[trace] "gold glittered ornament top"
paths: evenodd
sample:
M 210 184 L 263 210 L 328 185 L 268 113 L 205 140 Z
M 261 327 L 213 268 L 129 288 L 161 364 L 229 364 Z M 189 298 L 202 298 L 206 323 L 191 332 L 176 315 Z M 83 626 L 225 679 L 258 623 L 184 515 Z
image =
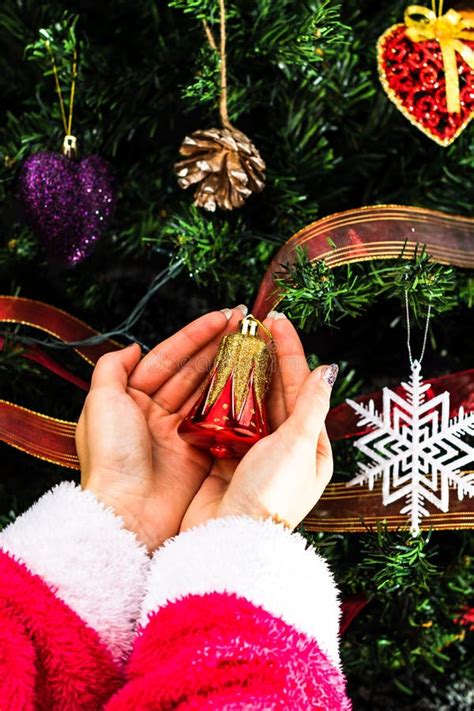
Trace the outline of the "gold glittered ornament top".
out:
M 268 389 L 271 366 L 271 354 L 265 341 L 257 335 L 259 323 L 251 314 L 240 321 L 240 331 L 234 334 L 230 334 L 224 337 L 214 361 L 215 376 L 212 380 L 207 397 L 206 406 L 211 407 L 219 397 L 232 374 L 233 380 L 233 389 L 234 411 L 238 416 L 245 404 L 249 389 L 249 383 L 252 382 L 256 401 L 259 407 L 263 408 L 264 398 Z
M 215 211 L 217 207 L 224 210 L 230 210 L 241 207 L 249 196 L 253 193 L 262 191 L 265 184 L 265 163 L 254 144 L 246 135 L 231 124 L 228 116 L 227 97 L 225 10 L 224 0 L 219 0 L 220 10 L 220 48 L 219 51 L 210 27 L 204 21 L 204 28 L 211 47 L 220 55 L 220 93 L 219 108 L 221 127 L 195 131 L 184 139 L 179 151 L 183 158 L 174 165 L 180 187 L 184 189 L 195 185 L 194 204 L 209 211 Z

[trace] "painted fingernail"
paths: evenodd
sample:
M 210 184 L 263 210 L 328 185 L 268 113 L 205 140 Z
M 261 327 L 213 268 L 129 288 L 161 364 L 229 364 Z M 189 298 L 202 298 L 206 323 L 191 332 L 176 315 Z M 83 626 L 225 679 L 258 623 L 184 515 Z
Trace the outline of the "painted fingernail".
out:
M 285 319 L 287 318 L 285 314 L 282 312 L 275 312 L 274 320 L 278 320 Z
M 232 310 L 228 308 L 223 308 L 225 309 L 221 309 L 221 313 L 223 313 L 228 321 L 229 321 L 232 315 Z
M 338 376 L 339 368 L 337 364 L 332 364 L 326 368 L 322 375 L 322 379 L 332 388 Z
M 276 315 L 277 317 L 278 312 L 274 310 L 272 310 L 267 314 L 266 318 L 269 319 L 275 319 Z
M 241 310 L 240 311 L 242 312 L 243 316 L 246 316 L 248 314 L 248 310 L 247 306 L 243 304 L 239 304 L 239 305 L 234 308 Z

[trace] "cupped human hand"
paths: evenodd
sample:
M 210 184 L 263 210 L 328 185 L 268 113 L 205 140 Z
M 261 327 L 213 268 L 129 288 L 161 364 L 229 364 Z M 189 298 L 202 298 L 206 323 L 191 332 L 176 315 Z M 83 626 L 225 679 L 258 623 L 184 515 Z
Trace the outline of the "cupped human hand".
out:
M 333 469 L 332 451 L 324 423 L 329 408 L 331 388 L 337 375 L 337 365 L 323 366 L 310 373 L 301 342 L 289 319 L 277 317 L 266 319 L 265 324 L 271 331 L 275 341 L 276 365 L 269 394 L 268 407 L 273 432 L 253 446 L 240 462 L 233 460 L 217 460 L 192 501 L 181 524 L 181 532 L 211 519 L 234 515 L 244 515 L 259 519 L 271 518 L 284 522 L 293 530 L 315 505 L 332 477 Z
M 134 345 L 120 351 L 108 353 L 99 360 L 93 374 L 90 391 L 86 399 L 76 430 L 76 444 L 81 467 L 81 485 L 123 518 L 124 523 L 151 552 L 165 540 L 178 533 L 185 512 L 212 467 L 212 458 L 208 453 L 194 448 L 179 437 L 177 429 L 197 395 L 222 338 L 226 333 L 234 331 L 243 314 L 242 307 L 205 314 L 157 346 L 140 361 L 140 346 Z

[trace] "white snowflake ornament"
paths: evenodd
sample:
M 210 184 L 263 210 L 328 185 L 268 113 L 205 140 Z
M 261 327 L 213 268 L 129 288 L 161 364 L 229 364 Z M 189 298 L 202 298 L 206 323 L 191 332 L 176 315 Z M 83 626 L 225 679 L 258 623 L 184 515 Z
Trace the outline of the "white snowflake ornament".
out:
M 373 489 L 376 480 L 382 476 L 383 505 L 388 505 L 403 498 L 407 503 L 399 511 L 409 517 L 411 530 L 415 534 L 419 532 L 422 517 L 429 517 L 426 501 L 446 513 L 449 509 L 449 484 L 456 486 L 459 499 L 474 495 L 474 473 L 463 473 L 460 469 L 474 462 L 474 448 L 462 439 L 462 435 L 474 435 L 474 412 L 467 415 L 461 407 L 457 417 L 450 419 L 450 394 L 446 391 L 430 399 L 426 399 L 426 392 L 431 386 L 422 382 L 420 363 L 414 359 L 408 383 L 401 383 L 406 395 L 402 397 L 388 388 L 383 389 L 383 411 L 378 413 L 372 400 L 366 405 L 350 400 L 346 401 L 360 417 L 359 426 L 371 425 L 373 429 L 354 443 L 357 448 L 373 460 L 372 464 L 359 463 L 360 473 L 348 482 L 348 486 L 368 484 L 369 489 Z

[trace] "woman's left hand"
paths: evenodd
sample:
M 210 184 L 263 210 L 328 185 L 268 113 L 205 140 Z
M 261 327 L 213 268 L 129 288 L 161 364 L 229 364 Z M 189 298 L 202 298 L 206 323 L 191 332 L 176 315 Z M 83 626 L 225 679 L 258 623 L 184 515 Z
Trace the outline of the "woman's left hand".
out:
M 243 515 L 258 518 L 274 517 L 285 521 L 294 529 L 317 502 L 331 478 L 333 470 L 331 446 L 324 424 L 328 409 L 332 380 L 327 381 L 326 376 L 335 376 L 338 370 L 322 366 L 315 372 L 310 372 L 301 341 L 295 329 L 288 319 L 267 317 L 263 324 L 272 332 L 275 356 L 275 366 L 268 396 L 268 413 L 272 434 L 257 442 L 240 461 L 230 459 L 216 460 L 185 514 L 180 532 L 205 523 L 212 518 Z

